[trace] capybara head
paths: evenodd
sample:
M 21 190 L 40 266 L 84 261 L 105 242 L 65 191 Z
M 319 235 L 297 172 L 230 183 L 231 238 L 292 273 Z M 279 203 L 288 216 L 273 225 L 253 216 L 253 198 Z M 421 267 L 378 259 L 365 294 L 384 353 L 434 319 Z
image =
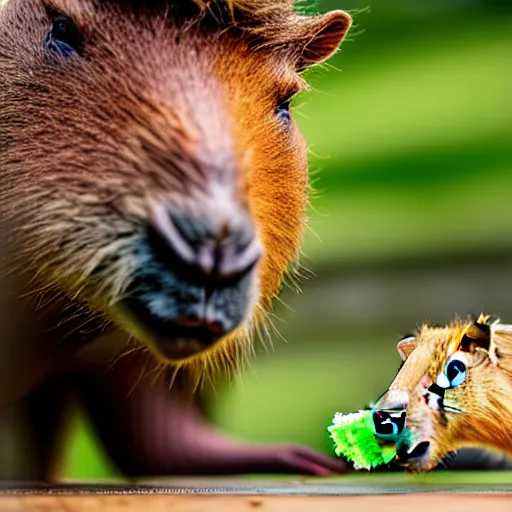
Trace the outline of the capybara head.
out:
M 377 404 L 374 419 L 376 431 L 392 428 L 392 424 L 409 429 L 410 436 L 404 436 L 408 440 L 398 448 L 398 462 L 411 471 L 419 472 L 433 469 L 445 455 L 467 447 L 490 447 L 512 453 L 512 425 L 510 421 L 512 410 L 512 326 L 503 325 L 482 314 L 476 321 L 458 319 L 446 327 L 423 327 L 414 335 L 399 341 L 398 349 L 404 360 L 403 365 L 389 389 Z
M 184 361 L 209 348 L 238 341 L 267 310 L 278 291 L 284 273 L 298 255 L 305 219 L 308 185 L 306 146 L 289 111 L 291 99 L 306 86 L 299 73 L 334 54 L 350 25 L 350 16 L 340 11 L 311 17 L 298 13 L 291 0 L 8 0 L 0 9 L 0 146 L 2 217 L 10 220 L 21 268 L 34 273 L 43 288 L 64 291 L 70 299 L 102 313 L 146 345 L 164 361 Z

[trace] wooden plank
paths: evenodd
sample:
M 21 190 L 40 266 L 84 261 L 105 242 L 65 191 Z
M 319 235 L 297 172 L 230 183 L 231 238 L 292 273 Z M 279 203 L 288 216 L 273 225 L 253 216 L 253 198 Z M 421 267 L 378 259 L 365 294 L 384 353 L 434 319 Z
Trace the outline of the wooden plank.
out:
M 0 511 L 5 512 L 170 512 L 309 512 L 315 511 L 328 512 L 348 511 L 353 512 L 386 512 L 431 510 L 446 512 L 479 512 L 490 509 L 494 512 L 511 511 L 512 499 L 505 495 L 446 495 L 430 494 L 426 495 L 322 497 L 236 496 L 156 495 L 74 496 L 41 496 L 7 497 L 0 498 Z
M 58 497 L 117 495 L 164 495 L 251 496 L 299 496 L 334 497 L 338 496 L 426 494 L 456 494 L 463 495 L 476 494 L 508 494 L 512 496 L 512 473 L 505 471 L 497 473 L 487 473 L 473 472 L 420 475 L 411 475 L 398 473 L 380 474 L 359 474 L 338 476 L 330 478 L 318 478 L 268 477 L 263 478 L 247 477 L 215 478 L 170 478 L 146 480 L 131 484 L 123 480 L 104 482 L 69 482 L 51 486 L 42 484 L 29 485 L 20 483 L 0 482 L 0 495 L 5 497 L 47 495 Z

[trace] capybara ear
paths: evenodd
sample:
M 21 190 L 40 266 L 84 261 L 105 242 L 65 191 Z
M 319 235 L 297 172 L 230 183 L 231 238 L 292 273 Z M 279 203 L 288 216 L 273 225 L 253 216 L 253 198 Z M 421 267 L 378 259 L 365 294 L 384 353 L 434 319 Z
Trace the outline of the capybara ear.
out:
M 298 70 L 302 71 L 329 58 L 337 51 L 349 29 L 352 23 L 352 19 L 350 15 L 344 11 L 336 10 L 325 14 L 312 17 L 304 17 L 301 21 L 301 26 L 299 29 L 302 48 L 297 64 Z
M 417 346 L 417 342 L 415 336 L 409 336 L 399 341 L 397 345 L 397 349 L 403 361 L 407 359 Z

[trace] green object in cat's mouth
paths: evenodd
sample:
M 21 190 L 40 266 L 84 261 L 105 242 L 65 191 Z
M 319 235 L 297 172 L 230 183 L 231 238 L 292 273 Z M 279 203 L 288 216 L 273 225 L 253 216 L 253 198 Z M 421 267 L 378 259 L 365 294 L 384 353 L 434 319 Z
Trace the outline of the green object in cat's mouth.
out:
M 334 418 L 332 425 L 328 429 L 335 445 L 335 453 L 339 456 L 343 457 L 353 464 L 355 469 L 364 469 L 368 470 L 392 462 L 396 457 L 397 451 L 395 442 L 394 444 L 385 443 L 377 438 L 375 434 L 371 410 L 364 410 L 356 413 L 346 414 L 337 413 Z

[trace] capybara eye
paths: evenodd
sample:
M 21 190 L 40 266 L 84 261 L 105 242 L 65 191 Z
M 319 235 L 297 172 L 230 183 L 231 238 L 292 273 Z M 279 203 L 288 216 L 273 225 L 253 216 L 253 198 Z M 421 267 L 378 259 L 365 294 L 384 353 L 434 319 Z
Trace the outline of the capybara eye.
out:
M 74 57 L 79 55 L 83 41 L 83 37 L 73 20 L 67 16 L 63 15 L 58 15 L 53 21 L 52 26 L 46 36 L 44 42 L 47 49 L 53 54 L 59 57 L 64 58 Z
M 290 108 L 292 99 L 290 98 L 279 103 L 276 111 L 276 115 L 279 121 L 288 126 L 291 124 L 291 117 Z

